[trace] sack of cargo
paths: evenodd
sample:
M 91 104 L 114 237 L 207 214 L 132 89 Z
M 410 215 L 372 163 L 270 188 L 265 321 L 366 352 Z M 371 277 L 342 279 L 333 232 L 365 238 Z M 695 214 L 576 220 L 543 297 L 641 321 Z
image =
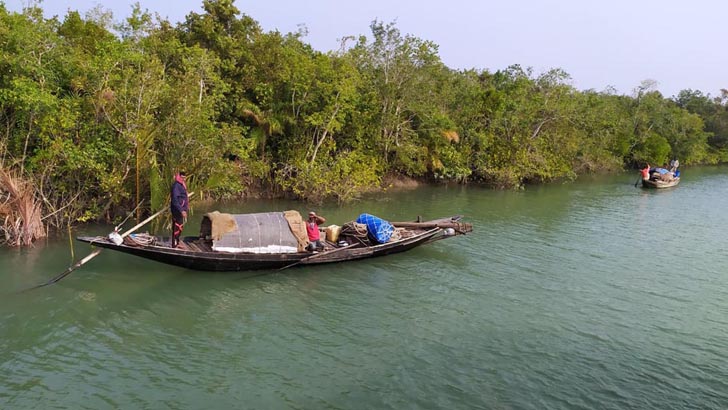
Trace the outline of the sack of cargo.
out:
M 372 215 L 364 213 L 359 216 L 356 221 L 357 223 L 366 224 L 368 232 L 370 238 L 379 243 L 384 243 L 388 242 L 395 228 L 387 221 Z

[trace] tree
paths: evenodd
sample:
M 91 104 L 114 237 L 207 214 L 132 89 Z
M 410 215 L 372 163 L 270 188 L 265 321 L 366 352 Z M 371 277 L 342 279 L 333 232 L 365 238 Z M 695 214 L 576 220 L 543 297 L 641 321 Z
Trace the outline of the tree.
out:
M 371 43 L 366 43 L 366 38 L 362 37 L 351 52 L 365 79 L 369 83 L 376 101 L 376 115 L 379 126 L 379 134 L 376 141 L 385 163 L 393 170 L 411 175 L 422 175 L 426 169 L 426 152 L 417 141 L 413 123 L 416 113 L 414 105 L 418 95 L 429 92 L 426 86 L 426 72 L 429 67 L 440 64 L 436 44 L 408 35 L 403 36 L 393 23 L 385 24 L 376 20 L 370 24 L 373 38 Z
M 677 106 L 701 117 L 704 122 L 705 130 L 709 135 L 707 142 L 713 152 L 711 156 L 710 162 L 725 161 L 728 157 L 728 106 L 726 103 L 728 94 L 728 90 L 722 90 L 721 96 L 713 98 L 709 95 L 704 95 L 701 91 L 688 89 L 680 92 L 675 100 Z

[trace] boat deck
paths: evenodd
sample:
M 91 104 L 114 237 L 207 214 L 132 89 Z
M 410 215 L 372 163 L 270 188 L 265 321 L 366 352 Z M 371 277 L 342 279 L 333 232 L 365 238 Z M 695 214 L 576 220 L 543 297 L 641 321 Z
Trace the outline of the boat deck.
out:
M 118 243 L 107 237 L 80 237 L 76 239 L 99 247 L 108 248 L 163 263 L 201 271 L 250 271 L 268 269 L 284 269 L 292 266 L 311 265 L 349 261 L 393 254 L 406 251 L 415 247 L 438 240 L 472 232 L 472 225 L 459 222 L 460 215 L 426 222 L 394 222 L 395 232 L 389 242 L 373 243 L 358 231 L 348 235 L 341 234 L 338 242 L 325 241 L 325 248 L 316 252 L 301 251 L 268 253 L 264 252 L 234 252 L 216 251 L 212 249 L 213 242 L 209 237 L 189 236 L 183 238 L 178 247 L 170 248 L 170 237 L 157 237 L 147 233 L 131 234 L 123 238 L 122 243 Z

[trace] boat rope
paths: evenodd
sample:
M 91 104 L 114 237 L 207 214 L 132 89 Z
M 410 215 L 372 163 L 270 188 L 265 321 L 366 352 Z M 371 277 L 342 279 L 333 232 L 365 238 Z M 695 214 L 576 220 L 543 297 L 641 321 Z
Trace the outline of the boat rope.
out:
M 348 242 L 352 242 L 352 239 L 357 241 L 365 246 L 371 246 L 371 242 L 368 236 L 368 230 L 366 225 L 358 223 L 351 221 L 353 222 L 348 222 L 343 225 L 339 236 L 343 238 L 347 238 Z
M 147 233 L 141 233 L 139 234 L 132 234 L 122 240 L 125 242 L 123 243 L 129 246 L 146 246 L 155 245 L 157 240 L 156 237 Z

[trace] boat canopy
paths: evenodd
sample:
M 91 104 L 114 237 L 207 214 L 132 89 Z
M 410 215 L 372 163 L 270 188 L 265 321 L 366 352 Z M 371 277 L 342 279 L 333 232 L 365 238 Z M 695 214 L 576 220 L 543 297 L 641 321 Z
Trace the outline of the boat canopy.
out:
M 204 215 L 201 224 L 200 237 L 211 241 L 213 250 L 222 252 L 271 253 L 293 253 L 302 251 L 308 242 L 304 224 L 298 211 L 274 212 L 246 214 L 231 214 L 214 211 Z

